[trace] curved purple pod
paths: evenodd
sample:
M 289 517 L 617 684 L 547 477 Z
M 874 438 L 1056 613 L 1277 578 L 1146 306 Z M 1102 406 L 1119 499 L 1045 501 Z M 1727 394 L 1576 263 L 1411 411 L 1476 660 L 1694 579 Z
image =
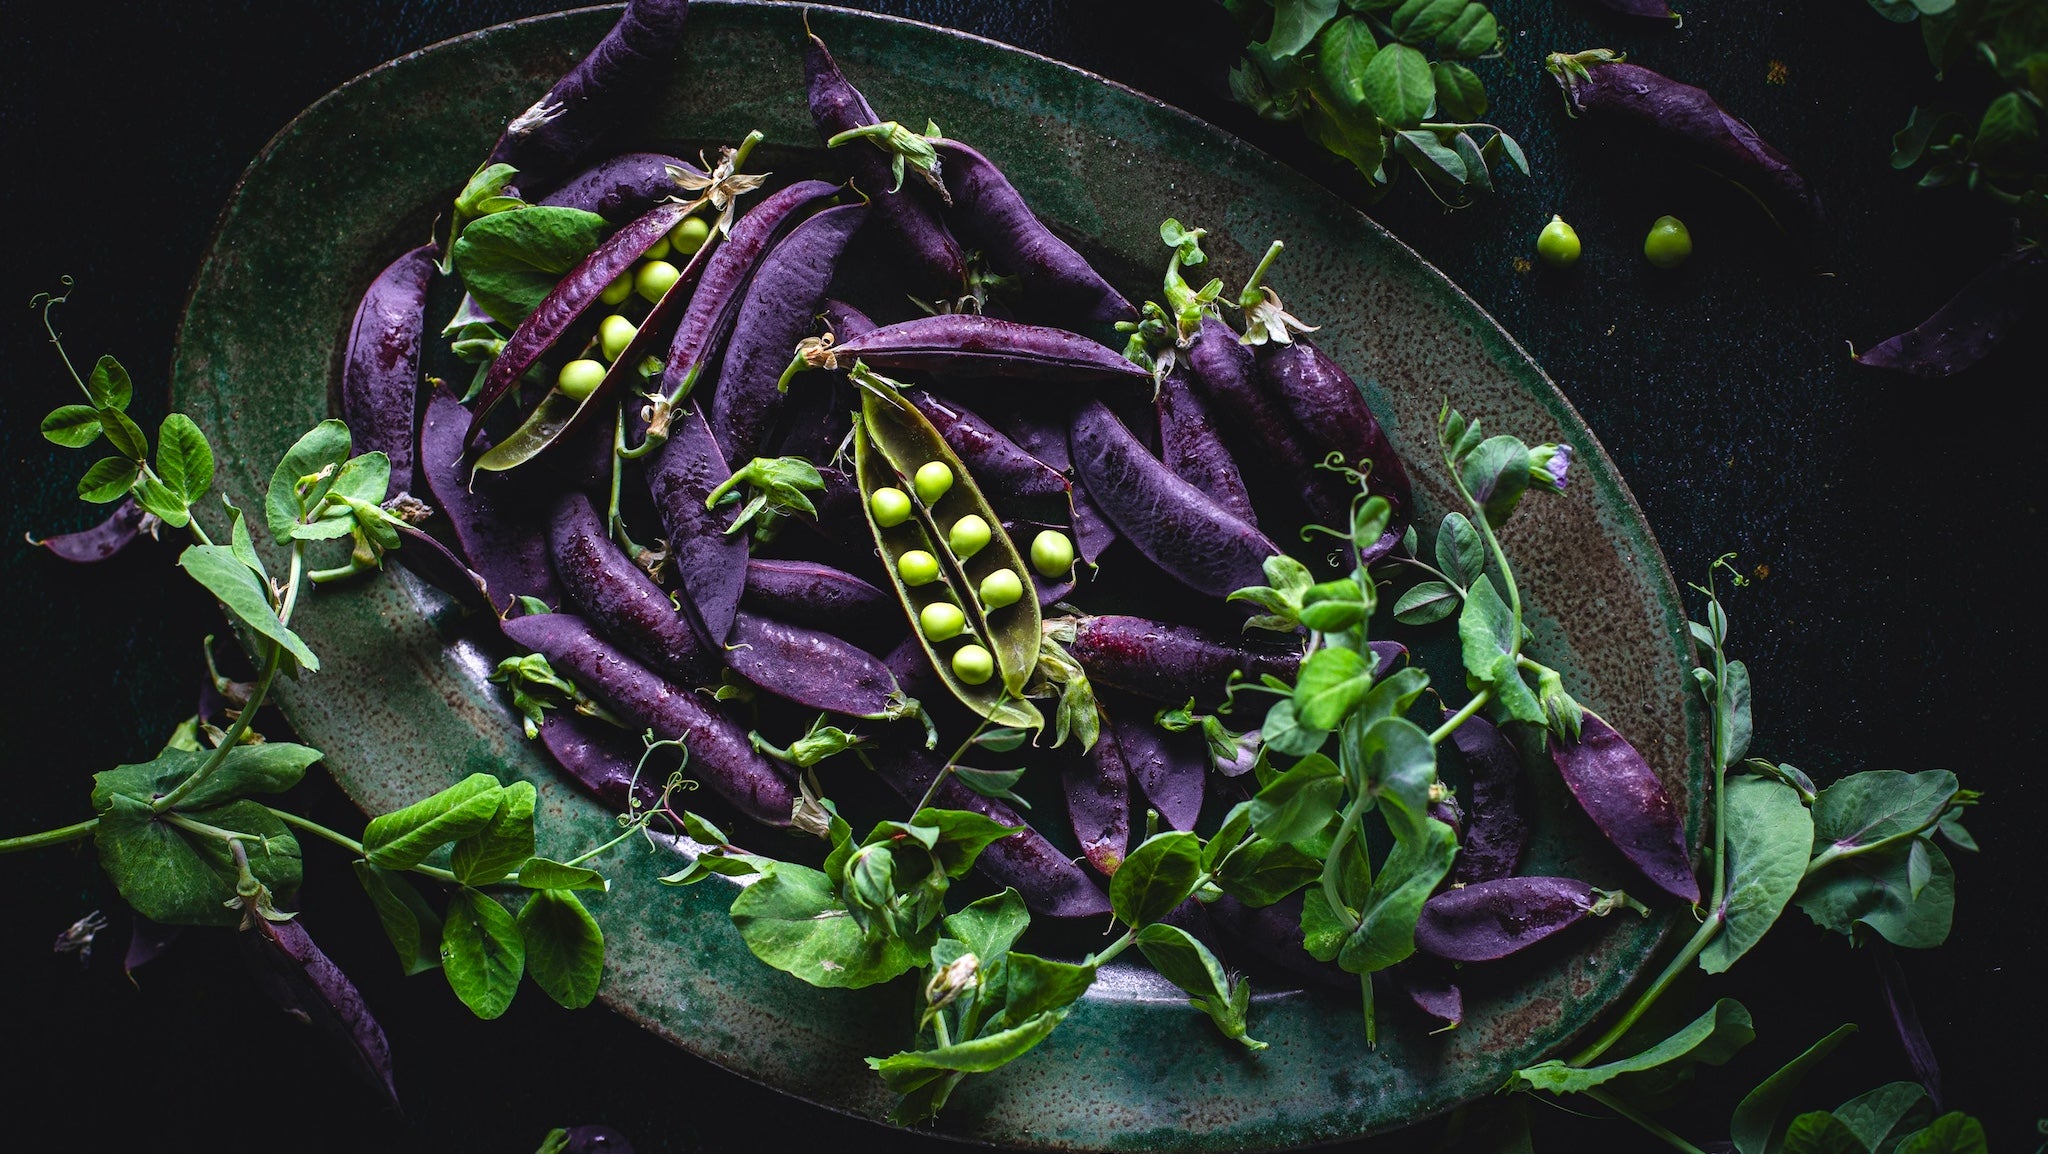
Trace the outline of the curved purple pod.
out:
M 1520 802 L 1522 767 L 1514 746 L 1489 722 L 1475 714 L 1451 734 L 1451 741 L 1463 760 L 1469 778 L 1463 806 L 1467 818 L 1453 872 L 1453 883 L 1466 885 L 1512 875 L 1530 839 L 1530 829 Z
M 1093 400 L 1076 411 L 1069 428 L 1069 445 L 1076 475 L 1109 522 L 1158 567 L 1193 590 L 1221 599 L 1239 588 L 1264 584 L 1263 562 L 1282 551 L 1259 530 L 1224 509 L 1150 455 L 1107 407 Z
M 474 490 L 469 486 L 469 468 L 462 462 L 464 434 L 471 415 L 447 390 L 434 390 L 421 422 L 419 472 L 438 511 L 443 515 L 468 566 L 484 579 L 491 605 L 501 614 L 511 611 L 519 596 L 532 596 L 554 607 L 562 603 L 562 593 L 555 581 L 541 528 L 528 519 L 527 509 L 518 489 L 488 475 L 477 477 Z
M 2006 254 L 1966 284 L 1923 323 L 1852 356 L 1858 363 L 1926 379 L 1942 378 L 1964 370 L 1985 358 L 2008 339 L 2021 339 L 2048 310 L 2048 258 L 2037 248 Z
M 677 410 L 668 439 L 654 455 L 646 471 L 647 483 L 671 550 L 673 568 L 708 638 L 721 647 L 730 634 L 744 584 L 749 551 L 748 533 L 725 533 L 731 512 L 706 508 L 706 499 L 733 475 L 697 403 L 692 400 Z
M 1387 499 L 1394 509 L 1391 522 L 1380 540 L 1361 550 L 1361 558 L 1370 563 L 1399 545 L 1412 499 L 1409 479 L 1404 466 L 1366 404 L 1357 384 L 1331 358 L 1303 338 L 1289 344 L 1267 343 L 1257 358 L 1259 373 L 1268 390 L 1291 421 L 1296 439 L 1313 462 L 1337 455 L 1355 469 L 1363 461 L 1370 461 L 1368 491 Z M 1325 487 L 1334 486 L 1333 499 L 1340 497 L 1346 510 L 1357 489 L 1340 474 L 1328 469 L 1317 468 Z M 1349 525 L 1349 515 L 1331 524 Z
M 1218 505 L 1252 526 L 1258 523 L 1240 471 L 1206 405 L 1189 386 L 1185 370 L 1178 367 L 1161 380 L 1155 403 L 1161 459 L 1173 472 L 1212 498 Z
M 1524 949 L 1592 915 L 1603 915 L 1612 909 L 1617 899 L 1579 880 L 1559 877 L 1508 877 L 1440 891 L 1426 901 L 1416 928 L 1415 941 L 1420 951 L 1455 962 L 1494 961 Z
M 997 427 L 1028 453 L 1065 477 L 1071 478 L 1073 472 L 1067 438 L 1067 421 L 1064 417 L 1043 412 L 1033 407 L 1019 405 L 997 409 Z M 1070 485 L 1073 536 L 1078 556 L 1090 566 L 1095 565 L 1104 551 L 1116 540 L 1116 532 L 1089 498 L 1084 488 Z
M 745 727 L 708 699 L 671 683 L 603 640 L 582 617 L 552 612 L 504 621 L 504 634 L 516 644 L 545 656 L 554 670 L 635 728 L 652 729 L 658 739 L 682 739 L 689 752 L 689 776 L 704 781 L 745 815 L 766 825 L 787 826 L 796 794 L 774 763 L 752 747 Z
M 1225 700 L 1224 689 L 1233 672 L 1255 681 L 1267 673 L 1292 683 L 1298 675 L 1302 655 L 1298 647 L 1259 645 L 1190 626 L 1124 615 L 1099 615 L 1075 620 L 1076 639 L 1066 644 L 1070 654 L 1084 667 L 1091 681 L 1163 704 L 1180 707 L 1192 697 L 1201 707 L 1212 708 Z
M 394 494 L 409 492 L 414 485 L 414 447 L 426 294 L 435 269 L 435 245 L 427 244 L 404 253 L 378 274 L 360 300 L 346 344 L 341 378 L 341 407 L 357 452 L 383 451 L 391 461 L 390 489 Z
M 1034 314 L 1101 325 L 1139 320 L 1138 311 L 1079 254 L 1044 225 L 998 167 L 973 148 L 956 140 L 935 141 L 941 160 L 942 173 L 953 203 L 946 216 L 961 236 L 968 238 L 999 271 L 1017 276 L 1023 284 L 1023 307 Z
M 393 1080 L 388 1039 L 355 984 L 313 941 L 300 918 L 279 922 L 255 915 L 246 919 L 238 935 L 241 951 L 260 987 L 282 1010 L 316 1027 L 345 1056 L 351 1068 L 394 1110 L 400 1105 Z
M 628 753 L 628 746 L 637 744 L 615 726 L 571 712 L 557 709 L 545 712 L 539 728 L 539 740 L 556 763 L 600 802 L 622 812 L 629 808 L 629 802 L 636 799 L 641 806 L 651 806 L 659 799 L 664 774 L 635 776 L 639 763 L 637 753 Z
M 1128 852 L 1131 823 L 1130 772 L 1114 730 L 1105 729 L 1087 754 L 1071 753 L 1061 758 L 1061 777 L 1071 828 L 1087 860 L 1102 876 L 1112 876 Z
M 546 537 L 554 570 L 571 606 L 612 640 L 663 674 L 699 684 L 716 669 L 716 661 L 692 621 L 671 603 L 668 595 L 610 540 L 605 521 L 585 494 L 572 490 L 557 497 L 550 512 Z
M 1435 959 L 1412 956 L 1407 960 L 1385 972 L 1391 983 L 1421 1012 L 1442 1024 L 1445 1029 L 1455 1028 L 1463 1022 L 1464 1010 L 1461 990 L 1451 979 L 1450 967 Z
M 850 367 L 856 359 L 883 370 L 925 371 L 960 378 L 1013 378 L 1049 383 L 1087 382 L 1108 379 L 1150 381 L 1146 371 L 1103 344 L 1066 330 L 964 312 L 921 317 L 885 326 L 836 345 L 818 355 L 823 367 Z
M 585 57 L 560 78 L 539 101 L 509 122 L 485 163 L 506 163 L 519 170 L 518 183 L 529 197 L 544 187 L 552 187 L 613 130 L 635 120 L 633 113 L 659 80 L 672 71 L 687 12 L 687 0 L 629 0 L 616 23 Z
M 671 343 L 658 391 L 666 395 L 675 396 L 691 372 L 702 372 L 718 354 L 737 315 L 747 285 L 765 253 L 802 220 L 807 209 L 836 195 L 840 187 L 826 181 L 799 181 L 764 198 L 732 224 L 729 235 L 713 251 Z
M 629 152 L 610 157 L 572 178 L 540 201 L 545 206 L 576 208 L 596 214 L 615 224 L 633 219 L 659 203 L 671 199 L 692 199 L 670 170 L 677 170 L 701 180 L 707 176 L 695 165 L 674 156 L 651 152 Z
M 60 559 L 79 564 L 92 564 L 109 559 L 142 535 L 142 527 L 150 516 L 132 496 L 120 501 L 106 519 L 87 529 L 37 540 L 33 543 L 47 548 Z
M 797 520 L 834 544 L 873 552 L 873 539 L 865 519 L 865 506 L 855 478 L 848 472 L 828 466 L 818 466 L 817 470 L 824 485 L 824 489 L 808 494 L 816 511 L 815 518 L 797 514 Z
M 1154 710 L 1149 704 L 1114 698 L 1105 706 L 1131 777 L 1167 826 L 1177 830 L 1194 830 L 1205 800 L 1209 755 L 1199 730 L 1172 733 L 1159 727 L 1153 721 Z
M 784 623 L 742 611 L 736 617 L 724 660 L 731 669 L 761 689 L 806 707 L 861 718 L 891 720 L 915 715 L 917 703 L 905 697 L 888 667 L 869 653 L 830 634 Z
M 709 414 L 712 431 L 728 461 L 747 461 L 761 448 L 787 395 L 777 386 L 799 341 L 808 333 L 846 245 L 869 213 L 866 205 L 852 204 L 823 209 L 791 230 L 764 259 L 750 280 L 721 364 Z
M 1602 833 L 1660 889 L 1695 905 L 1702 897 L 1687 848 L 1682 816 L 1655 773 L 1635 748 L 1607 722 L 1590 711 L 1584 711 L 1579 741 L 1565 744 L 1552 734 L 1548 739 L 1549 752 L 1569 790 Z
M 904 625 L 902 611 L 894 596 L 857 576 L 814 561 L 753 558 L 748 561 L 741 606 L 793 624 L 820 629 L 851 640 L 871 639 L 883 633 L 899 634 Z
M 488 585 L 482 576 L 470 568 L 440 540 L 409 524 L 401 523 L 395 527 L 402 545 L 392 556 L 418 577 L 453 597 L 465 610 L 476 612 L 493 612 Z
M 856 140 L 830 152 L 875 211 L 872 218 L 890 250 L 901 257 L 901 267 L 915 278 L 913 288 L 922 295 L 952 300 L 966 293 L 966 263 L 960 245 L 944 224 L 934 192 L 913 174 L 897 189 L 890 156 L 866 141 Z M 809 109 L 824 143 L 843 132 L 876 124 L 880 119 L 857 89 L 844 77 L 822 39 L 810 34 L 804 62 Z
M 1306 522 L 1338 526 L 1349 523 L 1349 487 L 1331 484 L 1337 475 L 1316 468 L 1306 448 L 1296 436 L 1286 413 L 1260 382 L 1255 355 L 1224 322 L 1208 316 L 1181 359 L 1189 367 L 1189 378 L 1196 391 L 1212 404 L 1225 439 L 1254 489 L 1269 492 L 1305 507 L 1306 512 L 1292 511 Z
M 986 420 L 951 399 L 943 398 L 927 389 L 915 386 L 903 389 L 901 394 L 923 413 L 966 465 L 992 503 L 1000 505 L 1005 497 L 1024 502 L 1058 502 L 1064 512 L 1073 487 L 1066 477 L 1022 448 Z
M 1221 928 L 1233 943 L 1279 972 L 1310 986 L 1358 995 L 1358 978 L 1332 963 L 1321 962 L 1308 953 L 1304 945 L 1301 918 L 1303 896 L 1297 891 L 1268 906 L 1251 907 L 1227 893 L 1208 905 L 1210 921 Z

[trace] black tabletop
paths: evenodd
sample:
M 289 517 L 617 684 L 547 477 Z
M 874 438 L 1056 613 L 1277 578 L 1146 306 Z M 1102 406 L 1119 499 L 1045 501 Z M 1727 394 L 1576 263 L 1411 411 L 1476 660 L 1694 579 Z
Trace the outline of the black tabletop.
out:
M 1936 86 L 1914 27 L 1889 24 L 1863 4 L 1697 5 L 1679 30 L 1609 16 L 1578 0 L 1497 0 L 1504 54 L 1480 65 L 1498 121 L 1525 144 L 1536 173 L 1454 213 L 1409 180 L 1367 211 L 1473 296 L 1549 371 L 1619 465 L 1681 583 L 1731 550 L 1755 581 L 1732 596 L 1733 646 L 1756 682 L 1756 750 L 1826 781 L 1855 770 L 1949 768 L 1987 796 L 1969 823 L 1984 850 L 1958 858 L 1958 911 L 1946 946 L 1897 954 L 1943 1067 L 1947 1103 L 1983 1116 L 1999 1150 L 2037 1145 L 2044 999 L 2024 957 L 2040 954 L 2041 867 L 2019 840 L 2048 810 L 2039 770 L 2037 659 L 2048 637 L 2032 604 L 2041 465 L 2029 445 L 2043 376 L 2037 354 L 2010 350 L 1963 376 L 1927 385 L 1856 366 L 1847 353 L 1921 320 L 2009 241 L 1999 213 L 1959 189 L 1925 192 L 1887 165 L 1891 134 Z M 330 88 L 374 65 L 464 31 L 565 6 L 548 0 L 362 0 L 349 4 L 213 0 L 185 5 L 0 3 L 12 47 L 0 83 L 10 242 L 0 454 L 6 472 L 5 633 L 6 837 L 84 819 L 90 772 L 150 756 L 193 704 L 213 608 L 159 548 L 79 570 L 23 542 L 94 520 L 71 493 L 79 461 L 40 439 L 36 422 L 71 389 L 27 300 L 70 274 L 77 286 L 59 321 L 74 358 L 113 352 L 134 374 L 143 426 L 161 416 L 175 328 L 193 272 L 236 177 L 274 131 Z M 126 918 L 86 845 L 0 859 L 10 898 L 0 948 L 6 983 L 9 1121 L 16 1133 L 65 1133 L 90 1150 L 148 1140 L 232 1148 L 532 1150 L 550 1126 L 606 1122 L 647 1151 L 887 1142 L 900 1151 L 943 1146 L 792 1102 L 694 1059 L 600 1008 L 571 1014 L 529 995 L 498 1022 L 477 1022 L 436 981 L 402 979 L 341 854 L 310 846 L 304 901 L 324 946 L 356 979 L 390 1035 L 405 1115 L 384 1113 L 312 1036 L 255 992 L 224 933 L 193 933 L 129 984 L 120 973 Z M 1211 4 L 870 0 L 850 5 L 958 27 L 1092 69 L 1220 124 L 1363 205 L 1364 184 L 1289 125 L 1262 122 L 1228 98 L 1234 26 Z M 1768 1071 L 1844 1020 L 1863 1028 L 1811 1081 L 1802 1108 L 1822 1108 L 1910 1072 L 1881 999 L 1873 949 L 1854 950 L 1793 912 L 1737 971 L 1680 997 L 1740 996 L 1759 1021 L 1759 1039 L 1728 1068 L 1706 1072 L 1671 1120 L 1696 1142 L 1722 1138 L 1734 1100 Z M 1634 60 L 1707 87 L 1801 165 L 1833 217 L 1817 259 L 1786 244 L 1733 188 L 1568 120 L 1541 55 L 1599 45 L 1629 50 Z M 1537 1110 L 1537 1147 L 1653 1148 L 1632 1126 Z M 1649 222 L 1667 212 L 1689 222 L 1697 251 L 1675 272 L 1650 268 L 1639 252 Z M 1564 275 L 1529 265 L 1535 233 L 1554 211 L 1576 224 L 1586 257 Z M 113 920 L 89 966 L 49 949 L 60 930 L 97 907 Z M 317 773 L 292 800 L 344 827 L 361 819 Z M 1427 1148 L 1434 1125 L 1400 1143 Z

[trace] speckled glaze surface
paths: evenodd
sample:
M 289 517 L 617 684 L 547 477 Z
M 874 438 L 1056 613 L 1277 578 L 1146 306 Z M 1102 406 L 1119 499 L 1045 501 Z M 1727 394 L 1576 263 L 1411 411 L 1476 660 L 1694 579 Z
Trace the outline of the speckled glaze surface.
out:
M 1274 281 L 1297 314 L 1323 323 L 1316 339 L 1360 380 L 1416 481 L 1419 523 L 1430 527 L 1449 505 L 1445 475 L 1433 451 L 1434 418 L 1445 399 L 1499 431 L 1576 446 L 1572 488 L 1560 499 L 1531 500 L 1505 534 L 1532 609 L 1535 654 L 1565 672 L 1569 689 L 1628 734 L 1679 797 L 1696 843 L 1705 801 L 1704 715 L 1686 686 L 1689 648 L 1677 589 L 1624 482 L 1563 395 L 1512 339 L 1450 282 L 1358 212 L 1234 138 L 1155 101 L 1052 61 L 925 25 L 812 6 L 809 21 L 876 106 L 978 145 L 1134 299 L 1156 294 L 1157 222 L 1170 215 L 1208 227 L 1214 273 L 1237 284 L 1272 236 L 1289 244 Z M 1021 1062 L 963 1084 L 938 1129 L 971 1141 L 1041 1149 L 1230 1150 L 1291 1148 L 1394 1129 L 1495 1089 L 1512 1069 L 1550 1054 L 1637 979 L 1658 942 L 1685 915 L 1666 904 L 1649 920 L 1609 918 L 1505 975 L 1465 974 L 1466 1024 L 1442 1036 L 1389 1005 L 1377 1050 L 1365 1047 L 1354 1000 L 1274 988 L 1257 995 L 1252 1031 L 1273 1045 L 1256 1057 L 1219 1038 L 1179 995 L 1139 968 L 1114 966 L 1052 1038 Z M 202 422 L 222 454 L 222 482 L 238 504 L 251 504 L 289 440 L 329 414 L 341 343 L 363 286 L 396 254 L 417 243 L 504 124 L 605 32 L 617 10 L 603 7 L 525 21 L 453 40 L 378 69 L 337 90 L 286 127 L 248 169 L 195 281 L 174 364 L 174 403 Z M 447 601 L 397 569 L 380 579 L 318 591 L 302 603 L 298 626 L 324 660 L 321 672 L 278 691 L 289 718 L 361 806 L 388 809 L 478 770 L 535 781 L 541 793 L 543 852 L 569 851 L 604 837 L 612 816 L 558 777 L 484 677 L 501 654 L 489 624 L 463 620 Z M 654 881 L 678 861 L 640 856 L 614 862 L 612 891 L 590 902 L 609 939 L 603 1001 L 701 1057 L 809 1101 L 879 1119 L 893 1100 L 860 1060 L 909 1041 L 900 985 L 860 992 L 815 990 L 754 960 L 731 927 L 719 882 L 673 890 Z M 762 129 L 779 175 L 819 165 L 802 91 L 799 6 L 699 1 L 673 78 L 653 99 L 645 132 L 621 143 L 688 153 Z M 1649 894 L 1546 775 L 1533 774 L 1537 837 L 1524 871 L 1564 873 Z M 1406 639 L 1448 685 L 1457 686 L 1455 641 L 1444 626 Z

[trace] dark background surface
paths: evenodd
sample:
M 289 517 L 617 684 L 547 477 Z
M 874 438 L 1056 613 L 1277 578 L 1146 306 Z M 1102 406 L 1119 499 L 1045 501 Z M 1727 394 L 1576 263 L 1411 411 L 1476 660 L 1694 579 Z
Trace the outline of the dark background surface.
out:
M 1801 766 L 1823 783 L 1861 768 L 1950 768 L 1988 796 L 1970 822 L 1984 853 L 1957 856 L 1959 915 L 1945 947 L 1900 957 L 1944 1067 L 1948 1102 L 1984 1117 L 1997 1150 L 2033 1150 L 2048 1101 L 2042 1058 L 2040 853 L 2024 841 L 2048 814 L 2038 773 L 2038 452 L 2029 450 L 2043 372 L 2037 351 L 2013 350 L 1955 380 L 1927 385 L 1858 368 L 1846 353 L 1920 321 L 2007 242 L 2003 220 L 1962 191 L 1920 192 L 1886 165 L 1890 133 L 1937 88 L 1916 36 L 1855 2 L 1699 5 L 1679 31 L 1610 17 L 1574 0 L 1498 0 L 1504 56 L 1481 66 L 1498 121 L 1523 142 L 1537 171 L 1470 209 L 1448 214 L 1411 180 L 1368 211 L 1476 298 L 1555 378 L 1620 465 L 1681 583 L 1728 550 L 1761 578 L 1732 596 L 1733 647 L 1756 681 L 1756 752 Z M 201 676 L 199 637 L 219 627 L 204 596 L 171 568 L 171 546 L 139 548 L 96 570 L 72 569 L 22 541 L 93 521 L 71 492 L 84 460 L 39 439 L 40 414 L 75 398 L 26 301 L 69 273 L 79 284 L 60 324 L 75 360 L 115 353 L 137 380 L 136 416 L 155 428 L 186 287 L 236 177 L 274 131 L 333 86 L 378 63 L 474 28 L 563 6 L 545 1 L 290 3 L 0 4 L 9 44 L 0 83 L 9 229 L 0 446 L 8 495 L 0 578 L 13 618 L 5 639 L 6 835 L 80 821 L 91 771 L 149 757 L 192 704 Z M 567 1014 L 529 990 L 499 1022 L 476 1022 L 435 978 L 402 979 L 341 854 L 312 845 L 302 902 L 317 939 L 356 978 L 390 1035 L 406 1116 L 385 1115 L 306 1031 L 265 1003 L 240 970 L 226 933 L 195 933 L 129 984 L 119 970 L 127 919 L 85 845 L 0 861 L 9 896 L 0 952 L 12 1073 L 0 1095 L 16 1134 L 64 1130 L 93 1150 L 148 1140 L 232 1148 L 531 1150 L 550 1126 L 608 1122 L 649 1152 L 798 1144 L 940 1148 L 780 1098 L 685 1055 L 602 1009 Z M 1287 126 L 1263 123 L 1229 101 L 1223 75 L 1238 46 L 1231 24 L 1207 4 L 891 0 L 853 5 L 963 28 L 1095 70 L 1221 124 L 1353 199 L 1363 185 Z M 1567 121 L 1541 54 L 1604 45 L 1710 89 L 1806 170 L 1835 218 L 1815 270 L 1728 186 Z M 1759 1040 L 1667 1117 L 1695 1142 L 1723 1137 L 1731 1105 L 1756 1080 L 1843 1020 L 1863 1025 L 1798 1100 L 1817 1109 L 1909 1072 L 1888 1025 L 1870 957 L 1792 913 L 1736 972 L 1688 996 L 1739 995 L 1757 1015 Z M 1655 1149 L 1639 1130 L 1537 1107 L 1537 1148 Z M 1519 266 L 1552 211 L 1577 225 L 1586 257 L 1564 276 Z M 1692 226 L 1696 255 L 1675 273 L 1651 269 L 1639 254 L 1649 221 L 1669 211 Z M 59 930 L 96 907 L 114 919 L 88 969 L 48 949 Z M 324 779 L 301 785 L 294 804 L 342 829 L 362 820 Z M 1397 1143 L 1427 1146 L 1434 1123 Z

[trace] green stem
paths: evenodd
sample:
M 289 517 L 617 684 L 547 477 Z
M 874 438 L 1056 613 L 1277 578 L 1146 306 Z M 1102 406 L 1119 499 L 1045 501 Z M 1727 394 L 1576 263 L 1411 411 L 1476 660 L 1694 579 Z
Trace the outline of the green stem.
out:
M 1619 1100 L 1597 1088 L 1592 1088 L 1585 1091 L 1589 1096 L 1673 1147 L 1688 1154 L 1705 1154 L 1702 1150 L 1653 1120 L 1637 1112 Z
M 1134 943 L 1138 930 L 1134 927 L 1127 931 L 1102 951 L 1091 955 L 1087 960 L 1086 964 L 1099 967 L 1113 959 Z
M 1455 714 L 1447 718 L 1441 726 L 1430 734 L 1430 741 L 1433 746 L 1440 744 L 1449 737 L 1468 720 L 1482 709 L 1490 698 L 1491 692 L 1490 688 L 1483 688 Z
M 267 810 L 287 825 L 318 837 L 347 850 L 358 857 L 367 857 L 361 842 L 291 812 L 267 806 Z M 451 871 L 422 864 L 410 867 L 412 872 L 453 884 L 463 884 Z
M 1258 287 L 1270 267 L 1284 247 L 1283 242 L 1275 238 L 1271 243 L 1239 294 L 1240 307 L 1249 308 L 1259 302 Z
M 98 817 L 63 827 L 11 838 L 0 839 L 0 854 L 26 851 L 69 843 L 92 835 L 99 822 Z
M 1356 834 L 1357 828 L 1370 804 L 1370 797 L 1355 799 L 1345 812 L 1338 832 L 1332 839 L 1320 878 L 1323 895 L 1333 914 L 1347 921 L 1354 930 L 1359 922 L 1346 903 L 1342 901 L 1338 875 L 1342 869 L 1342 854 Z
M 167 814 L 185 797 L 223 764 L 227 756 L 240 742 L 249 729 L 258 710 L 281 667 L 284 652 L 283 645 L 272 643 L 263 670 L 246 703 L 205 762 L 185 780 L 154 801 L 151 808 L 157 814 Z M 294 587 L 298 573 L 298 553 L 295 548 L 293 570 Z
M 1723 918 L 1717 913 L 1707 919 L 1680 953 L 1666 967 L 1652 984 L 1605 1034 L 1570 1058 L 1566 1064 L 1575 1067 L 1582 1067 L 1597 1059 L 1616 1043 L 1694 961 L 1723 926 Z
M 917 805 L 913 810 L 913 815 L 929 806 L 937 790 L 957 766 L 959 760 L 982 732 L 988 728 L 991 719 L 984 717 L 981 721 L 948 759 L 946 763 L 935 776 Z
M 645 823 L 645 819 L 634 821 L 621 831 L 616 837 L 573 858 L 563 864 L 567 866 L 577 866 L 602 854 L 624 841 L 641 830 Z

